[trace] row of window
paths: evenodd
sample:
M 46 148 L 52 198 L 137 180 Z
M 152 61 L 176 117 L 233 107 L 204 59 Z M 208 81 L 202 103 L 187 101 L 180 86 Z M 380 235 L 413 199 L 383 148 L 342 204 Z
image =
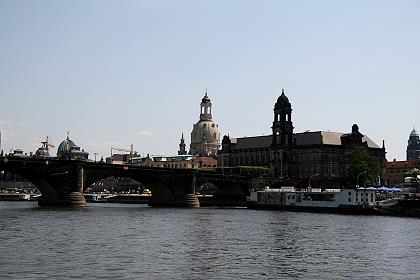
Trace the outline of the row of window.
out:
M 296 173 L 297 175 L 301 175 L 304 177 L 307 175 L 319 174 L 328 176 L 328 175 L 332 176 L 338 174 L 343 174 L 343 170 L 341 168 L 337 168 L 336 165 L 326 165 L 322 166 L 314 165 L 300 165 L 296 166 Z
M 300 161 L 311 162 L 309 161 L 316 162 L 341 162 L 343 159 L 342 155 L 333 154 L 317 153 L 311 154 L 313 153 L 300 153 L 292 155 L 292 160 L 295 161 Z
M 187 164 L 185 163 L 167 163 L 169 164 L 163 163 L 154 163 L 150 164 L 146 164 L 142 166 L 148 167 L 152 167 L 167 168 L 187 168 Z
M 296 154 L 291 156 L 291 162 L 323 162 L 334 163 L 342 161 L 342 156 L 338 155 L 312 154 Z M 268 164 L 269 157 L 265 154 L 239 155 L 232 154 L 232 164 L 240 165 L 241 164 L 245 165 L 250 164 Z M 280 154 L 277 154 L 278 159 L 280 160 Z
M 268 160 L 267 162 L 268 157 L 264 154 L 262 155 L 259 154 L 255 156 L 254 155 L 248 156 L 250 155 L 244 156 L 245 155 L 239 156 L 233 156 L 232 159 L 232 165 L 268 165 Z

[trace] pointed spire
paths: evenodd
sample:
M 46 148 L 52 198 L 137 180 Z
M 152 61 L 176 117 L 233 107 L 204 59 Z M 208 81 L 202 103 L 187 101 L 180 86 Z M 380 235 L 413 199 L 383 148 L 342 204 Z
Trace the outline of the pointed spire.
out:
M 209 100 L 208 95 L 208 91 L 206 87 L 205 92 L 205 94 L 203 98 L 203 102 Z
M 67 134 L 67 140 L 69 140 L 70 129 L 69 131 L 68 129 Z
M 285 95 L 285 92 L 283 87 L 282 90 L 282 94 Z
M 185 149 L 186 147 L 183 133 L 182 132 L 182 137 L 181 137 L 179 146 L 178 155 L 185 155 L 186 153 L 186 149 Z

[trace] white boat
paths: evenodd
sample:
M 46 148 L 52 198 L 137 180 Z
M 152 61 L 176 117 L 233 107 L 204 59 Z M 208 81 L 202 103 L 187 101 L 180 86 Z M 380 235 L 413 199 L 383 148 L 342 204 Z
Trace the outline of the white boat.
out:
M 248 198 L 247 204 L 249 208 L 258 209 L 269 209 L 286 210 L 303 211 L 326 212 L 354 213 L 367 214 L 373 210 L 376 202 L 375 195 L 375 191 L 366 189 L 331 189 L 323 191 L 319 189 L 310 189 L 301 191 L 297 191 L 289 187 L 288 188 L 274 189 L 267 188 L 261 191 L 253 191 Z

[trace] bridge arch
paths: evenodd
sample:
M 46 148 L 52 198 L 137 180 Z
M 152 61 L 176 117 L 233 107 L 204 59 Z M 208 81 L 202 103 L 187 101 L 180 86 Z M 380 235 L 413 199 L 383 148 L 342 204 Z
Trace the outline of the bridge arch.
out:
M 86 165 L 84 173 L 85 175 L 85 186 L 89 186 L 102 179 L 112 176 L 122 178 L 128 178 L 139 182 L 151 191 L 152 196 L 149 201 L 149 205 L 154 206 L 186 206 L 185 195 L 187 194 L 191 194 L 191 180 L 193 175 L 195 180 L 195 174 L 190 172 L 184 172 L 181 170 L 158 168 L 148 168 L 136 166 L 127 166 L 111 164 L 96 164 L 92 163 Z
M 103 189 L 107 189 L 112 194 L 120 194 L 124 192 L 123 185 L 122 187 L 120 182 L 128 179 L 132 182 L 137 182 L 138 186 L 134 188 L 141 193 L 146 189 L 150 191 L 152 195 L 149 200 L 149 205 L 153 205 L 154 203 L 158 202 L 162 205 L 170 205 L 176 202 L 173 194 L 171 190 L 167 185 L 160 181 L 155 179 L 144 177 L 140 178 L 136 175 L 114 176 L 108 176 L 101 178 L 96 181 L 92 183 L 92 181 L 98 178 L 97 176 L 93 176 L 91 179 L 88 174 L 84 190 L 85 193 L 87 189 L 92 189 L 96 188 L 98 190 Z M 101 186 L 97 183 L 106 183 Z M 126 187 L 125 191 L 127 191 Z

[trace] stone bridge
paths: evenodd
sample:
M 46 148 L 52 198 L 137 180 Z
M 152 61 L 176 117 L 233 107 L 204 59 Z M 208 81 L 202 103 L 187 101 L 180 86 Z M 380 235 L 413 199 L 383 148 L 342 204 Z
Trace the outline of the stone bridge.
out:
M 146 167 L 131 165 L 120 165 L 82 160 L 65 160 L 54 158 L 10 157 L 0 157 L 0 170 L 17 174 L 30 181 L 36 186 L 42 194 L 39 205 L 84 206 L 86 202 L 83 195 L 85 188 L 102 179 L 112 176 L 130 178 L 141 183 L 151 190 L 152 194 L 149 205 L 154 206 L 177 207 L 199 207 L 199 202 L 196 196 L 196 186 L 200 186 L 206 183 L 210 183 L 217 187 L 216 197 L 217 202 L 213 201 L 214 204 L 229 205 L 239 205 L 245 202 L 251 183 L 250 177 L 245 176 L 225 175 L 209 172 L 202 172 L 192 169 L 170 169 Z

